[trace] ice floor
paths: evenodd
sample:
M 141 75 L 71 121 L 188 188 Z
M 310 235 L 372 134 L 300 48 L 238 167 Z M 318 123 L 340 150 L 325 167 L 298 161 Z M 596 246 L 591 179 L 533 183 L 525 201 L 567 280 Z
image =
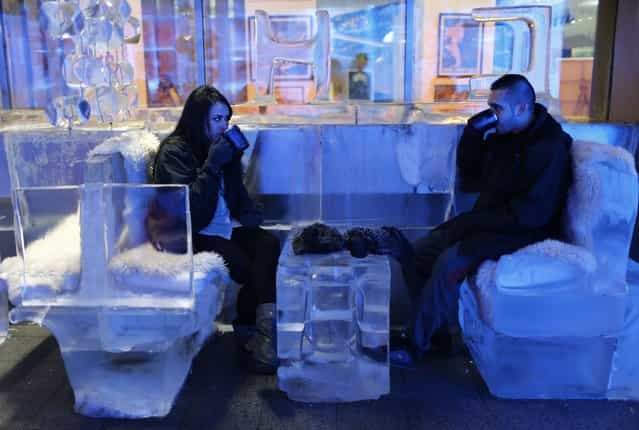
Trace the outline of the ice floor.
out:
M 496 399 L 490 395 L 467 355 L 460 355 L 451 359 L 433 354 L 426 357 L 416 370 L 391 369 L 391 393 L 376 401 L 366 401 L 347 404 L 302 404 L 288 400 L 285 394 L 278 391 L 276 377 L 252 376 L 238 370 L 234 362 L 234 342 L 230 333 L 219 336 L 206 346 L 195 360 L 192 372 L 171 413 L 163 419 L 135 420 L 93 419 L 73 413 L 73 396 L 55 340 L 45 330 L 32 326 L 11 326 L 11 337 L 0 349 L 0 429 L 92 430 L 129 429 L 387 429 L 399 430 L 406 429 L 562 429 L 639 429 L 639 404 L 631 402 L 597 401 L 524 401 Z

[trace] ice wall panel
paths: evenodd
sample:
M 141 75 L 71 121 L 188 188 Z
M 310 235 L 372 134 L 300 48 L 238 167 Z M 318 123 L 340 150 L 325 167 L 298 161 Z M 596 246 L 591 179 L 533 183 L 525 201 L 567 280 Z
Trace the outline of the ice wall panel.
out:
M 451 201 L 455 174 L 454 159 L 458 128 L 421 124 L 391 126 L 376 125 L 362 126 L 322 126 L 322 219 L 332 223 L 351 224 L 389 224 L 403 226 L 428 226 L 438 224 L 446 218 Z
M 304 127 L 296 128 L 286 127 L 284 128 L 266 128 L 259 131 L 248 159 L 243 160 L 246 165 L 245 182 L 250 193 L 254 194 L 264 206 L 266 221 L 272 223 L 306 222 L 320 218 L 321 164 L 320 127 Z

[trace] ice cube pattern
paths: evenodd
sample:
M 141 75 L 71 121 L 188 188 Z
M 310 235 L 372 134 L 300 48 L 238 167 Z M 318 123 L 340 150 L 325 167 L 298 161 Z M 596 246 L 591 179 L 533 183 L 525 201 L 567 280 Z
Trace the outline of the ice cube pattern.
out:
M 280 387 L 291 399 L 312 402 L 353 401 L 378 398 L 390 391 L 390 382 L 388 356 L 389 337 L 390 266 L 387 257 L 374 255 L 361 259 L 352 258 L 348 252 L 294 255 L 290 239 L 285 245 L 279 263 L 277 277 L 277 319 L 278 355 L 282 361 L 278 373 Z

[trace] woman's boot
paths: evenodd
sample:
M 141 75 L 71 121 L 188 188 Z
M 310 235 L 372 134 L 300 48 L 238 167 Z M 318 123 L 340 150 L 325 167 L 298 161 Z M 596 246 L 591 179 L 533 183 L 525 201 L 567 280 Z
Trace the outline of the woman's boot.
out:
M 246 364 L 249 369 L 257 373 L 264 374 L 272 374 L 276 373 L 279 362 L 277 355 L 275 308 L 274 303 L 259 304 L 256 310 L 256 330 L 245 345 L 244 348 L 248 355 L 246 358 Z

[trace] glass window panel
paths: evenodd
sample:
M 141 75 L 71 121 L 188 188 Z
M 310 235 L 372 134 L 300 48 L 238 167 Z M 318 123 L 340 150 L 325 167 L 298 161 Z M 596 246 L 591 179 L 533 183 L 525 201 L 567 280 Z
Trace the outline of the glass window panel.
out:
M 589 110 L 598 0 L 461 0 L 453 2 L 413 1 L 408 15 L 405 0 L 297 0 L 203 0 L 128 0 L 132 15 L 141 18 L 142 36 L 138 44 L 127 44 L 126 57 L 134 66 L 140 106 L 161 107 L 182 105 L 186 97 L 200 82 L 200 76 L 221 89 L 234 104 L 253 100 L 256 91 L 252 74 L 252 24 L 256 9 L 266 10 L 274 19 L 274 29 L 279 38 L 291 40 L 312 35 L 317 28 L 314 18 L 315 10 L 322 9 L 329 11 L 331 30 L 331 73 L 330 98 L 334 101 L 404 101 L 405 85 L 410 87 L 411 101 L 424 102 L 463 101 L 469 97 L 470 87 L 466 69 L 451 69 L 455 63 L 445 63 L 442 35 L 455 29 L 455 20 L 446 21 L 450 26 L 442 25 L 442 16 L 469 15 L 474 8 L 544 5 L 552 7 L 550 72 L 549 77 L 550 90 L 562 115 L 568 118 L 589 116 Z M 77 51 L 76 38 L 51 39 L 41 27 L 41 8 L 45 1 L 31 0 L 2 1 L 2 17 L 6 72 L 9 83 L 6 97 L 12 108 L 43 108 L 55 97 L 77 94 L 78 90 L 67 86 L 62 79 L 63 57 Z M 466 57 L 478 52 L 479 72 L 501 74 L 513 69 L 514 28 L 506 23 L 482 24 L 478 43 L 472 44 L 473 37 L 462 44 L 460 51 Z M 308 102 L 312 97 L 312 74 L 299 73 L 303 65 L 283 62 L 276 71 L 275 90 L 278 101 L 288 103 Z M 408 40 L 414 47 L 414 57 L 407 61 L 404 50 Z M 414 34 L 406 34 L 406 15 L 411 17 Z M 205 64 L 199 64 L 198 43 L 204 51 Z M 196 25 L 200 11 L 203 16 L 203 26 Z M 404 83 L 405 76 L 411 77 L 412 82 Z M 204 36 L 197 34 L 203 28 Z
M 194 0 L 182 0 L 166 1 L 154 0 L 128 0 L 131 15 L 142 22 L 142 38 L 129 40 L 136 43 L 127 43 L 124 52 L 116 49 L 95 55 L 115 55 L 119 61 L 130 61 L 134 68 L 134 80 L 138 90 L 139 106 L 177 106 L 182 104 L 186 95 L 198 85 L 197 74 L 198 68 L 195 51 L 196 36 Z M 11 108 L 45 108 L 48 102 L 59 96 L 77 94 L 79 90 L 66 86 L 63 77 L 63 58 L 80 51 L 80 37 L 51 38 L 42 24 L 42 11 L 44 3 L 56 3 L 31 0 L 2 2 L 2 13 L 11 104 Z M 134 31 L 124 23 L 124 37 L 130 36 Z M 88 2 L 79 2 L 77 7 L 86 6 Z M 85 31 L 89 20 L 85 19 Z M 88 17 L 86 8 L 83 16 Z
M 34 0 L 18 0 L 2 2 L 2 17 L 4 28 L 7 70 L 10 83 L 10 94 L 11 108 L 44 108 L 49 100 L 57 96 L 66 95 L 70 91 L 62 82 L 61 68 L 63 55 L 73 52 L 73 43 L 72 39 L 60 40 L 54 40 L 47 37 L 40 27 L 40 1 Z
M 196 47 L 199 38 L 196 32 L 196 17 L 195 2 L 191 0 L 137 0 L 141 5 L 143 20 L 143 32 L 144 72 L 141 76 L 146 80 L 147 106 L 151 107 L 178 106 L 182 105 L 191 91 L 198 86 L 198 66 Z

